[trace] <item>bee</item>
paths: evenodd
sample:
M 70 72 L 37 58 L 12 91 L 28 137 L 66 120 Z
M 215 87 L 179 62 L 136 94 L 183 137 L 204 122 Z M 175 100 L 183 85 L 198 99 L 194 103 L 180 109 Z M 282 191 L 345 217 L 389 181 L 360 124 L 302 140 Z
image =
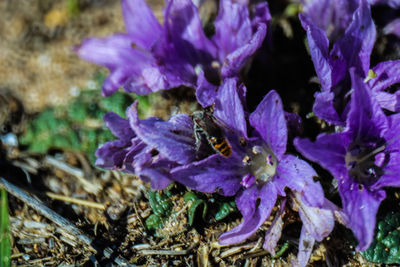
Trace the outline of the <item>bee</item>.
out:
M 232 151 L 231 147 L 229 143 L 225 137 L 223 131 L 220 126 L 221 124 L 217 120 L 210 112 L 206 111 L 197 111 L 192 114 L 192 119 L 194 123 L 194 132 L 196 140 L 196 147 L 197 151 L 199 151 L 204 139 L 204 137 L 213 150 L 218 153 L 225 157 L 229 157 L 232 155 Z

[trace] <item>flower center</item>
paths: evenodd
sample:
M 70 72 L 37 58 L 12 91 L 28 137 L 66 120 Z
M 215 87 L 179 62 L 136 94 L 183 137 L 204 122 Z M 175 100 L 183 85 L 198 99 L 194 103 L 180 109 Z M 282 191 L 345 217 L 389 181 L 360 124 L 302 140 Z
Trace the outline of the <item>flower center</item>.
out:
M 275 175 L 276 171 L 277 161 L 274 155 L 266 149 L 264 147 L 255 145 L 251 149 L 242 160 L 243 164 L 247 167 L 248 172 L 242 177 L 242 185 L 247 188 L 253 185 L 254 183 L 261 184 L 265 183 L 271 179 Z
M 389 159 L 389 154 L 385 152 L 385 144 L 379 144 L 380 142 L 370 143 L 361 145 L 357 143 L 350 145 L 345 157 L 346 166 L 348 170 L 350 175 L 356 182 L 361 184 L 368 185 L 375 183 L 383 174 L 383 168 L 387 163 Z

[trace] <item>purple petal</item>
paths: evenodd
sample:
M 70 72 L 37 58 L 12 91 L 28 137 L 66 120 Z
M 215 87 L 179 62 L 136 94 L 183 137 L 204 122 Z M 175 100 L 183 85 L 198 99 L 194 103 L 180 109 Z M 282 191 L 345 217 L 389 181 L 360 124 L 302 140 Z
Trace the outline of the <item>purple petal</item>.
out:
M 301 21 L 303 27 L 307 32 L 307 37 L 309 49 L 314 65 L 316 72 L 321 83 L 322 89 L 324 91 L 330 91 L 332 86 L 332 69 L 329 62 L 329 42 L 327 37 L 324 31 L 316 26 L 311 19 L 307 16 L 300 14 L 299 17 Z
M 358 0 L 319 0 L 305 1 L 301 1 L 305 4 L 304 8 L 304 12 L 308 15 L 317 26 L 325 31 L 330 40 L 333 40 L 342 34 L 348 26 L 351 21 L 352 15 L 358 6 L 359 5 Z
M 387 140 L 386 149 L 391 152 L 398 151 L 400 146 L 400 134 L 399 136 L 400 128 L 400 113 L 399 113 L 388 116 L 389 125 L 389 129 L 387 133 L 385 135 L 385 139 Z
M 372 92 L 373 98 L 375 98 L 381 108 L 386 109 L 392 112 L 400 112 L 400 91 L 396 91 L 395 93 L 391 94 L 392 93 L 382 92 Z
M 318 136 L 316 141 L 312 142 L 306 139 L 295 138 L 294 143 L 297 150 L 304 156 L 310 160 L 316 162 L 326 169 L 330 171 L 333 176 L 337 179 L 344 176 L 347 172 L 345 161 L 345 157 L 347 150 L 347 148 L 351 140 L 347 134 L 343 133 L 337 133 L 328 135 L 322 134 Z
M 328 207 L 314 207 L 307 205 L 307 203 L 303 201 L 303 196 L 297 192 L 292 193 L 295 195 L 294 204 L 299 213 L 299 215 L 303 223 L 303 225 L 311 236 L 318 241 L 322 241 L 322 239 L 328 236 L 332 231 L 335 224 L 333 211 Z
M 211 61 L 211 58 L 215 58 L 216 54 L 216 48 L 209 39 L 205 36 L 197 8 L 192 2 L 191 0 L 175 0 L 170 2 L 169 0 L 165 15 L 165 26 L 170 36 L 170 41 L 174 44 L 175 48 L 183 58 L 191 59 L 196 62 L 204 62 L 204 58 L 208 53 L 209 57 L 206 61 Z
M 200 64 L 197 58 L 197 52 L 193 46 L 189 43 L 186 43 L 186 47 L 183 49 L 179 47 L 181 44 L 178 40 L 182 41 L 179 36 L 175 36 L 166 30 L 164 30 L 162 37 L 155 45 L 152 51 L 152 53 L 156 59 L 162 73 L 165 75 L 168 82 L 168 88 L 179 87 L 177 86 L 184 85 L 190 87 L 195 87 L 197 78 L 195 68 L 196 64 Z M 211 60 L 210 55 L 204 55 L 204 59 Z M 178 47 L 175 43 L 178 42 Z M 188 53 L 193 55 L 191 57 Z
M 244 217 L 242 223 L 236 227 L 220 236 L 220 244 L 230 244 L 240 242 L 246 239 L 255 233 L 259 228 L 265 221 L 269 216 L 275 204 L 277 197 L 277 191 L 272 183 L 264 184 L 258 193 L 258 197 L 260 201 L 260 203 L 255 209 L 252 214 L 245 213 L 249 216 Z M 239 195 L 237 203 L 239 209 L 239 205 L 241 210 L 245 210 L 247 206 L 254 205 L 253 201 L 246 201 L 246 199 L 240 199 L 246 197 L 246 195 Z M 252 190 L 251 195 L 252 195 L 251 200 L 253 200 L 255 195 L 258 190 L 253 189 L 256 185 L 252 186 L 254 187 L 246 190 Z
M 349 220 L 348 217 L 343 210 L 330 201 L 326 199 L 325 198 L 323 205 L 324 207 L 333 211 L 334 216 L 336 221 L 343 225 L 347 225 Z
M 324 31 L 329 29 L 330 24 L 333 19 L 333 15 L 334 9 L 332 5 L 333 1 L 329 0 L 325 0 L 311 1 L 302 0 L 302 1 L 304 5 L 303 10 L 304 12 L 315 25 L 324 30 Z M 304 19 L 300 18 L 302 22 L 304 28 L 303 20 Z M 302 14 L 300 14 L 300 16 L 305 16 Z
M 142 179 L 143 181 L 151 183 L 151 187 L 155 190 L 159 190 L 164 188 L 172 182 L 170 176 L 170 170 L 177 165 L 177 164 L 168 160 L 161 155 L 154 155 L 152 148 L 141 142 L 135 146 L 130 149 L 129 153 L 127 153 L 124 162 L 123 171 L 133 173 Z
M 383 29 L 383 33 L 386 34 L 392 34 L 400 38 L 400 18 L 396 19 L 395 19 L 386 25 Z M 400 2 L 399 0 L 399 4 L 400 6 Z
M 123 163 L 126 155 L 130 149 L 130 143 L 125 141 L 115 140 L 116 141 L 111 141 L 104 144 L 99 148 L 95 152 L 97 158 L 95 163 L 97 167 L 108 169 L 118 169 L 123 167 Z
M 399 149 L 400 145 L 400 114 L 395 114 L 388 117 L 390 127 L 388 131 L 385 135 L 386 143 L 385 152 L 389 152 L 389 160 L 384 167 L 384 172 L 380 179 L 370 188 L 375 191 L 384 187 L 400 187 L 400 181 L 399 177 L 400 169 L 400 153 Z
M 256 211 L 257 200 L 259 197 L 259 191 L 260 191 L 257 185 L 254 185 L 247 189 L 246 189 L 239 191 L 235 200 L 237 206 L 243 217 L 244 218 L 248 218 L 253 216 Z
M 223 63 L 221 71 L 222 77 L 228 77 L 237 76 L 248 60 L 258 49 L 261 46 L 266 35 L 266 31 L 267 29 L 265 24 L 260 23 L 257 27 L 256 31 L 251 39 L 247 43 L 235 50 L 230 53 L 226 58 Z
M 284 155 L 282 159 L 278 163 L 276 171 L 277 174 L 274 180 L 279 193 L 285 195 L 285 188 L 287 187 L 295 191 L 302 191 L 307 186 L 314 183 L 313 177 L 317 175 L 314 169 L 306 162 L 292 155 Z M 320 202 L 322 203 L 323 195 L 322 193 L 322 198 Z M 314 194 L 314 191 L 309 193 Z
M 381 137 L 388 127 L 387 119 L 385 115 L 374 98 L 371 97 L 369 90 L 361 78 L 356 76 L 352 68 L 351 73 L 353 92 L 350 105 L 350 111 L 347 120 L 347 125 L 353 140 L 362 140 L 362 137 L 375 138 Z
M 284 227 L 283 217 L 285 214 L 285 209 L 286 199 L 284 199 L 280 205 L 280 209 L 279 210 L 276 214 L 274 220 L 268 229 L 265 235 L 265 240 L 263 246 L 263 248 L 269 252 L 272 256 L 275 256 L 275 249 L 280 238 L 282 233 L 283 225 Z
M 144 0 L 122 0 L 121 4 L 125 25 L 127 32 L 134 42 L 136 44 L 145 49 L 150 49 L 160 36 L 162 32 L 162 28 L 153 13 L 151 9 Z
M 103 95 L 107 96 L 113 93 L 128 81 L 141 74 L 143 69 L 150 67 L 156 63 L 149 53 L 143 50 L 134 49 L 132 46 L 133 41 L 129 36 L 121 34 L 117 34 L 104 39 L 93 38 L 84 40 L 81 45 L 77 48 L 77 52 L 80 57 L 86 60 L 106 67 L 110 70 L 110 74 L 105 81 L 103 85 Z M 152 92 L 151 89 L 147 89 L 148 93 Z
M 131 139 L 136 136 L 135 135 L 135 134 L 130 127 L 128 120 L 124 119 L 115 113 L 111 112 L 110 112 L 103 116 L 105 124 L 110 130 L 113 134 L 115 136 L 122 140 L 126 141 Z
M 371 190 L 376 190 L 380 189 L 384 187 L 400 187 L 400 180 L 399 176 L 400 170 L 400 152 L 396 151 L 397 152 L 391 152 L 390 154 L 390 158 L 389 162 L 385 165 L 383 174 L 376 183 L 375 183 L 371 186 Z M 397 149 L 398 151 L 398 146 Z
M 82 44 L 76 47 L 76 50 L 79 56 L 88 61 L 110 68 L 115 68 L 120 65 L 124 62 L 129 62 L 129 59 L 134 59 L 134 54 L 131 52 L 135 51 L 132 47 L 132 39 L 128 35 L 122 34 L 116 34 L 105 39 L 93 38 L 85 39 Z
M 251 23 L 252 23 L 253 27 L 258 27 L 256 26 L 260 23 L 268 24 L 272 18 L 271 14 L 270 13 L 269 7 L 267 2 L 260 2 L 262 3 L 258 3 L 254 8 L 254 16 Z
M 249 17 L 249 13 L 248 9 L 246 5 L 239 4 L 234 2 L 230 0 L 221 0 L 218 15 L 214 23 L 216 32 L 212 39 L 218 47 L 218 57 L 222 63 L 227 56 L 227 55 L 234 51 L 238 48 L 244 45 L 249 41 L 252 36 L 252 30 L 251 23 Z
M 143 66 L 140 73 L 134 76 L 129 77 L 124 85 L 124 89 L 128 92 L 133 92 L 139 95 L 146 95 L 150 93 L 165 89 L 169 89 L 175 87 L 167 77 L 161 72 L 161 68 L 152 66 Z
M 344 59 L 347 63 L 348 68 L 355 67 L 358 75 L 366 77 L 370 64 L 370 57 L 376 38 L 376 29 L 373 20 L 372 20 L 370 8 L 366 1 L 362 1 L 359 7 L 353 15 L 353 20 L 347 29 L 344 36 L 336 42 L 332 50 L 333 54 L 338 57 Z
M 214 102 L 217 95 L 217 91 L 218 87 L 208 82 L 204 74 L 204 70 L 199 70 L 198 73 L 197 78 L 196 97 L 201 106 L 205 108 L 206 107 L 211 106 Z
M 341 119 L 334 107 L 334 104 L 335 96 L 333 92 L 316 92 L 315 95 L 315 100 L 313 108 L 313 112 L 314 112 L 316 116 L 323 119 L 329 123 L 335 125 L 339 125 L 344 126 L 345 122 Z
M 133 171 L 133 173 L 137 173 L 141 172 L 144 168 L 149 167 L 153 162 L 153 156 L 156 157 L 152 152 L 153 148 L 147 146 L 145 143 L 141 142 L 140 144 L 132 148 L 126 156 L 124 164 L 124 167 Z
M 359 242 L 357 248 L 358 251 L 363 251 L 369 247 L 373 239 L 376 220 L 376 216 L 380 203 L 386 197 L 385 190 L 370 191 L 365 187 L 347 180 L 343 180 L 343 183 L 339 181 L 339 192 L 341 196 L 343 208 L 349 220 L 348 225 L 352 230 Z
M 201 192 L 211 193 L 218 192 L 223 195 L 227 196 L 231 196 L 237 193 L 237 192 L 241 187 L 241 177 L 243 174 L 238 171 L 238 166 L 239 162 L 232 161 L 233 154 L 230 158 L 225 158 L 219 154 L 215 154 L 203 160 L 195 162 L 173 169 L 171 173 L 173 179 L 189 187 Z
M 377 65 L 373 68 L 373 71 L 377 76 L 369 81 L 368 84 L 372 90 L 376 92 L 385 90 L 386 89 L 392 85 L 393 85 L 400 82 L 400 60 L 396 60 L 394 61 L 388 61 L 382 62 Z
M 197 9 L 191 0 L 177 0 L 175 1 L 168 1 L 165 17 L 165 29 L 161 38 L 156 44 L 152 51 L 160 66 L 161 72 L 165 75 L 168 82 L 168 88 L 176 87 L 182 85 L 199 88 L 197 94 L 202 105 L 207 106 L 213 103 L 207 99 L 208 95 L 213 95 L 214 86 L 205 79 L 205 77 L 214 77 L 216 70 L 211 67 L 217 52 L 216 46 L 205 36 Z M 200 71 L 204 71 L 203 77 L 201 77 L 197 81 L 197 75 Z
M 322 208 L 325 203 L 326 199 L 325 199 L 323 190 L 321 184 L 318 182 L 313 181 L 307 184 L 306 183 L 302 191 L 297 191 L 301 196 L 302 197 L 302 201 L 307 205 L 313 207 L 317 207 Z
M 151 166 L 151 168 L 146 168 L 137 174 L 143 181 L 152 183 L 151 184 L 151 188 L 154 190 L 159 190 L 163 189 L 169 185 L 172 181 L 170 178 L 169 174 L 164 171 L 163 169 L 159 169 L 155 166 Z
M 256 110 L 251 114 L 249 119 L 250 125 L 254 127 L 258 132 L 267 144 L 279 161 L 284 154 L 286 150 L 287 138 L 287 128 L 285 119 L 285 115 L 283 109 L 281 100 L 278 94 L 274 91 L 270 91 L 264 98 L 261 103 L 257 106 Z
M 243 105 L 239 96 L 238 91 L 238 78 L 227 78 L 219 89 L 217 97 L 215 101 L 214 114 L 217 118 L 223 122 L 229 128 L 237 132 L 243 137 L 247 137 L 247 125 Z
M 195 157 L 195 141 L 193 137 L 193 126 L 191 118 L 184 114 L 179 114 L 174 116 L 167 122 L 155 117 L 143 120 L 139 120 L 136 108 L 137 102 L 127 109 L 127 114 L 131 127 L 140 139 L 148 145 L 158 150 L 163 155 L 170 160 L 183 164 L 193 161 Z
M 297 258 L 294 263 L 292 261 L 293 266 L 299 266 L 303 267 L 307 266 L 307 264 L 311 255 L 312 251 L 315 241 L 311 234 L 308 233 L 306 229 L 303 224 L 303 226 L 301 230 L 301 233 L 299 243 Z

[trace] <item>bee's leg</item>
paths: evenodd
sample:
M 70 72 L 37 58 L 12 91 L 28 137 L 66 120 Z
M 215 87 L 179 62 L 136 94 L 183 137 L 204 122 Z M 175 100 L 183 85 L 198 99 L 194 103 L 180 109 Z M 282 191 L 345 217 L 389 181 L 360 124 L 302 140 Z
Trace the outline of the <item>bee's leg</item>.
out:
M 195 145 L 196 143 L 196 152 L 199 152 L 200 150 L 201 144 L 202 146 L 203 131 L 200 129 L 194 129 L 194 133 L 196 142 Z

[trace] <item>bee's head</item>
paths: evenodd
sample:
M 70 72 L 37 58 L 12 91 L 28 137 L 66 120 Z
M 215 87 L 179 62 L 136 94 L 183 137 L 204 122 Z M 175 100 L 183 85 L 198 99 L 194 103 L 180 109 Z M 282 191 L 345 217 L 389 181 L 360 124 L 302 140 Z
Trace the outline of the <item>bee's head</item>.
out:
M 199 110 L 201 111 L 196 111 L 192 113 L 191 117 L 194 122 L 198 122 L 202 120 L 203 120 L 203 119 L 205 116 L 204 111 L 203 111 Z

